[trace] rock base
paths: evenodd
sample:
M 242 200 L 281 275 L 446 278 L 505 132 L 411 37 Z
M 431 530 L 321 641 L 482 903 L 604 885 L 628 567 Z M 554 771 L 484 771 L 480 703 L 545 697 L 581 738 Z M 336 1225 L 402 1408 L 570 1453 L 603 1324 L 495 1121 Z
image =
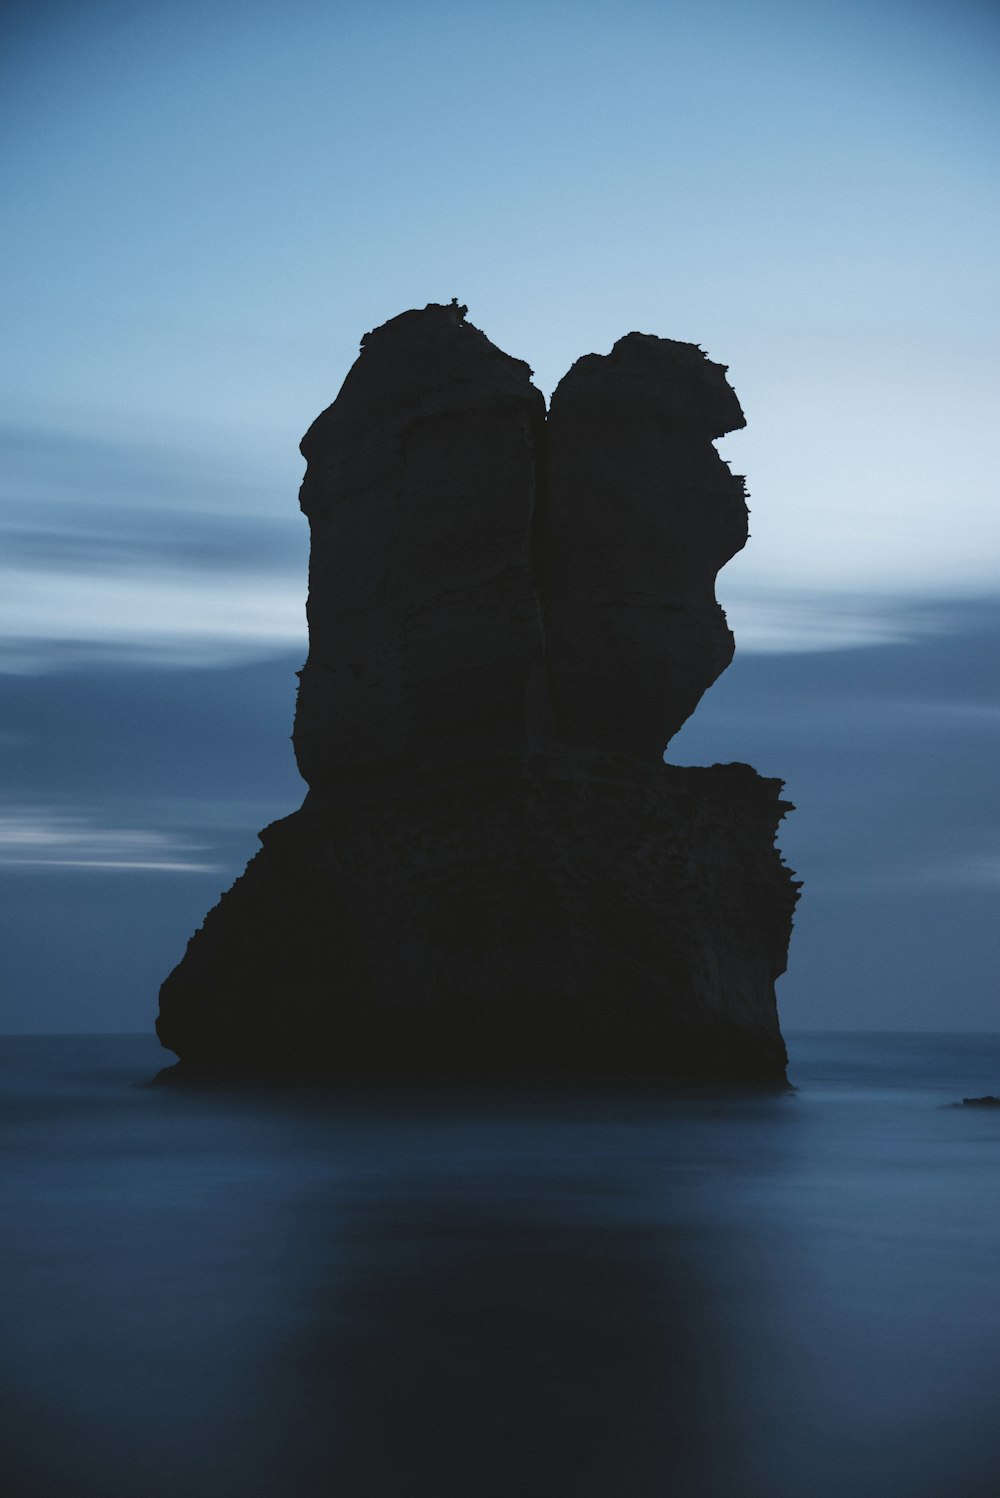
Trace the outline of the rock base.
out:
M 558 753 L 528 759 L 443 765 L 364 790 L 354 782 L 346 799 L 309 797 L 301 810 L 262 832 L 263 849 L 211 913 L 161 990 L 160 1040 L 187 1063 L 416 1072 L 530 1070 L 609 1076 L 782 1080 L 787 1058 L 776 1015 L 773 983 L 784 969 L 797 886 L 773 842 L 784 810 L 780 781 L 761 778 L 749 766 L 648 767 L 625 757 Z

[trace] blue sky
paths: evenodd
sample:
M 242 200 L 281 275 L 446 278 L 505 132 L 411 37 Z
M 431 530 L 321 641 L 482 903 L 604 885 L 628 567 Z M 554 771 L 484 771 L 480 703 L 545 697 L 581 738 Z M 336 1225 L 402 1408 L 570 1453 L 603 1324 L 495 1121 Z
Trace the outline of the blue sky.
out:
M 300 434 L 336 393 L 364 331 L 409 306 L 458 296 L 495 343 L 530 362 L 547 394 L 573 360 L 634 328 L 698 342 L 729 369 L 750 424 L 720 447 L 750 486 L 752 542 L 719 579 L 741 654 L 670 751 L 676 759 L 746 758 L 786 778 L 799 810 L 782 837 L 808 886 L 782 1001 L 787 1024 L 932 1024 L 950 932 L 963 949 L 961 1027 L 996 1027 L 989 907 L 997 892 L 995 612 L 1000 542 L 994 445 L 1000 360 L 997 295 L 1000 12 L 986 3 L 644 3 L 137 5 L 37 2 L 5 5 L 0 20 L 0 177 L 3 193 L 0 378 L 0 687 L 8 700 L 0 741 L 9 793 L 0 840 L 13 952 L 0 1029 L 145 1028 L 159 981 L 208 905 L 253 850 L 256 827 L 293 807 L 302 792 L 287 745 L 296 665 L 304 654 L 305 525 L 296 508 Z

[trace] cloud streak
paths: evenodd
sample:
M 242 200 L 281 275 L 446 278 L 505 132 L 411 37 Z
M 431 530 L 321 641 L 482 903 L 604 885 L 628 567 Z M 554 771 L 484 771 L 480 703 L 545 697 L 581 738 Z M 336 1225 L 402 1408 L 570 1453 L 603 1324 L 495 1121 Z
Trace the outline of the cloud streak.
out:
M 38 808 L 26 808 L 0 816 L 0 866 L 8 868 L 189 873 L 222 873 L 225 866 L 190 856 L 206 851 L 205 845 L 190 842 L 174 834 L 150 829 L 105 827 L 83 815 L 62 815 Z
M 150 664 L 224 663 L 285 651 L 300 645 L 304 657 L 306 633 L 302 590 L 279 578 L 218 574 L 194 577 L 181 571 L 136 573 L 125 569 L 96 569 L 88 572 L 0 568 L 0 668 L 8 671 L 54 669 L 61 665 L 119 657 L 124 653 L 145 657 Z
M 71 434 L 7 428 L 7 464 L 0 489 L 5 500 L 0 529 L 0 671 L 37 672 L 126 656 L 153 665 L 230 663 L 305 646 L 304 600 L 308 542 L 306 523 L 286 499 L 249 480 L 244 487 L 230 474 L 221 482 L 216 461 L 139 443 L 104 442 Z

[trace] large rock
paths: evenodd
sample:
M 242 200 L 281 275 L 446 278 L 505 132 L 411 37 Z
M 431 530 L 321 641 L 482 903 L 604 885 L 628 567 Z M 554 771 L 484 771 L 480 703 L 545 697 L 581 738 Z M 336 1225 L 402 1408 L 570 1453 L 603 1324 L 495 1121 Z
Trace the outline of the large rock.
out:
M 349 805 L 312 805 L 264 831 L 264 849 L 207 920 L 162 992 L 161 1038 L 184 1058 L 215 1062 L 325 1059 L 334 1064 L 492 1067 L 502 1062 L 596 1070 L 740 1077 L 783 1075 L 785 1055 L 775 1018 L 773 984 L 784 968 L 794 891 L 774 845 L 781 782 L 762 779 L 746 766 L 641 768 L 608 755 L 577 761 L 560 754 L 401 779 Z
M 630 334 L 607 357 L 579 360 L 555 394 L 549 425 L 527 366 L 495 349 L 454 304 L 404 314 L 370 335 L 338 398 L 306 434 L 302 503 L 312 525 L 308 657 L 294 729 L 297 757 L 311 789 L 302 810 L 263 831 L 261 852 L 209 916 L 161 990 L 160 1040 L 189 1064 L 320 1064 L 345 1070 L 528 1067 L 617 1074 L 783 1079 L 785 1058 L 773 985 L 784 968 L 796 887 L 775 846 L 782 786 L 739 764 L 692 770 L 662 764 L 663 746 L 731 656 L 731 637 L 714 599 L 715 571 L 746 539 L 743 487 L 716 455 L 711 439 L 743 422 L 723 370 L 692 346 Z
M 301 445 L 308 465 L 299 500 L 311 526 L 308 660 L 301 676 L 294 739 L 300 771 L 314 790 L 353 772 L 410 764 L 435 752 L 480 753 L 521 746 L 529 679 L 543 652 L 541 612 L 530 568 L 529 540 L 546 408 L 527 365 L 502 353 L 452 305 L 405 313 L 365 337 L 362 352 L 335 402 L 312 424 Z
M 731 661 L 735 644 L 713 590 L 717 572 L 747 541 L 747 512 L 743 480 L 733 475 L 713 446 L 713 439 L 746 424 L 723 368 L 691 345 L 634 333 L 618 341 L 608 356 L 589 355 L 577 361 L 555 390 L 548 421 L 548 495 L 540 527 L 548 677 L 559 734 L 570 742 L 637 754 L 650 761 L 660 755 L 707 689 Z

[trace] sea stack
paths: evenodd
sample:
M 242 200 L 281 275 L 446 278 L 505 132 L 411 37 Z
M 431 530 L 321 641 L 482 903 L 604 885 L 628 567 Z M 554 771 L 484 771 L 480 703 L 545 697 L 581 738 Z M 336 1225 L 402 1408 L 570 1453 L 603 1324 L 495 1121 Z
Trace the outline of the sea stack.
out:
M 607 355 L 581 358 L 556 389 L 548 415 L 527 365 L 497 349 L 455 303 L 404 313 L 368 335 L 337 399 L 306 432 L 301 505 L 310 522 L 309 655 L 302 674 L 293 739 L 299 767 L 310 788 L 301 810 L 261 832 L 262 849 L 208 917 L 161 990 L 158 1036 L 184 1063 L 242 1068 L 315 1067 L 342 1073 L 550 1073 L 781 1082 L 786 1063 L 773 986 L 784 969 L 797 888 L 775 845 L 783 785 L 739 764 L 688 769 L 663 763 L 665 746 L 733 655 L 733 641 L 713 588 L 718 570 L 747 540 L 744 486 L 717 454 L 712 440 L 745 424 L 725 371 L 695 346 L 631 332 Z

